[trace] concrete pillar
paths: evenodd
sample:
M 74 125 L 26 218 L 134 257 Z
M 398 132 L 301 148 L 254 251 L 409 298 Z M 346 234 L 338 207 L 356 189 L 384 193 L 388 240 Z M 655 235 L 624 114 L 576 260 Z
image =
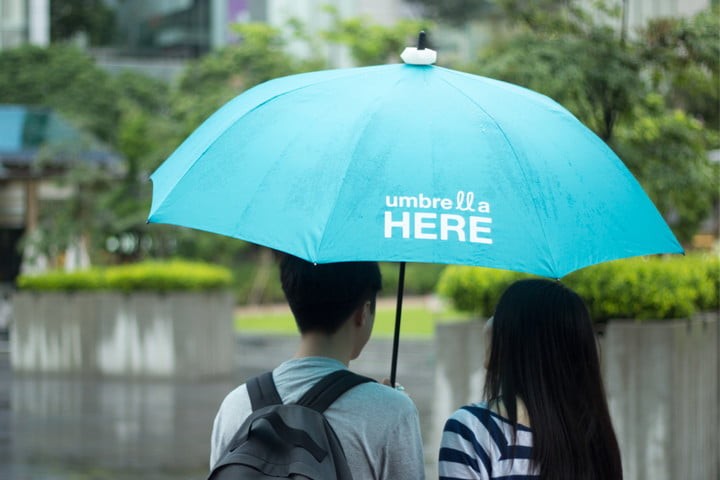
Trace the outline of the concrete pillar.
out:
M 613 321 L 609 323 L 604 341 L 603 367 L 610 410 L 623 457 L 624 478 L 628 480 L 653 479 L 672 479 L 703 480 L 718 477 L 718 381 L 717 318 L 706 315 L 686 320 L 664 321 Z
M 14 318 L 11 334 L 11 363 L 16 372 L 73 373 L 110 376 L 171 377 L 192 378 L 232 373 L 234 365 L 233 303 L 231 295 L 223 292 L 169 293 L 165 294 L 149 293 L 85 292 L 69 293 L 20 291 L 13 296 Z

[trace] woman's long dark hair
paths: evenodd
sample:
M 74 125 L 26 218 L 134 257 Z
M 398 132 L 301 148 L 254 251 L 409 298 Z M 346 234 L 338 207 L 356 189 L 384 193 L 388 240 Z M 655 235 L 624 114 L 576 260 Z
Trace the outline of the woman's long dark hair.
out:
M 578 295 L 560 283 L 538 279 L 517 281 L 505 291 L 496 307 L 492 327 L 492 335 L 485 388 L 485 395 L 489 403 L 502 402 L 511 421 L 517 426 L 517 397 L 526 405 L 533 433 L 533 460 L 540 468 L 541 478 L 545 480 L 611 480 L 622 479 L 620 451 L 611 422 L 601 375 L 596 342 L 587 307 Z

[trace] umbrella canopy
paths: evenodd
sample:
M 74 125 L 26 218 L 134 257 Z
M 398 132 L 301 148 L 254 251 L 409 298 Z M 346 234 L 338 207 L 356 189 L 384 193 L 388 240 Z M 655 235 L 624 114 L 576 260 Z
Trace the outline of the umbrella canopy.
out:
M 682 248 L 642 188 L 608 146 L 559 104 L 544 96 L 511 84 L 435 66 L 388 65 L 373 67 L 315 72 L 277 79 L 255 87 L 232 100 L 203 123 L 153 174 L 153 198 L 149 221 L 181 225 L 238 238 L 280 250 L 319 263 L 356 260 L 431 262 L 476 265 L 521 271 L 557 278 L 585 266 L 613 259 L 665 252 L 682 252 Z
M 538 93 L 508 83 L 435 66 L 433 51 L 420 48 L 404 51 L 405 64 L 313 72 L 271 80 L 239 95 L 206 120 L 153 174 L 153 199 L 148 221 L 181 225 L 243 239 L 319 263 L 350 261 L 397 261 L 401 263 L 391 380 L 394 384 L 405 261 L 474 265 L 519 271 L 557 278 L 582 267 L 609 260 L 640 255 L 684 251 L 654 206 L 615 153 L 561 105 Z

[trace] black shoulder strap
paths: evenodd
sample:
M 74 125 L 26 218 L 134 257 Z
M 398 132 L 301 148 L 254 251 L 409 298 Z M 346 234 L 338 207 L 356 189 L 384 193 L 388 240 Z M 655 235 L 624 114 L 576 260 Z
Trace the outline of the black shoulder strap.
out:
M 265 372 L 263 374 L 253 377 L 246 382 L 246 386 L 250 399 L 253 412 L 261 408 L 272 405 L 283 404 L 282 400 L 278 393 L 273 380 L 272 372 Z
M 303 395 L 297 404 L 311 408 L 321 413 L 325 411 L 334 401 L 344 393 L 355 386 L 363 383 L 374 382 L 373 379 L 356 374 L 348 370 L 342 369 L 331 373 L 320 380 Z

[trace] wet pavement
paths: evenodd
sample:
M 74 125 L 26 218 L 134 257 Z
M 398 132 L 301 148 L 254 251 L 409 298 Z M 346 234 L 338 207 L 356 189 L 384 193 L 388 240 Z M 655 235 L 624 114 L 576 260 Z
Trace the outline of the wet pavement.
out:
M 224 396 L 247 377 L 271 368 L 294 353 L 296 337 L 251 335 L 237 337 L 236 373 L 231 376 L 198 381 L 128 380 L 58 376 L 16 375 L 10 369 L 7 342 L 0 342 L 0 480 L 77 480 L 134 479 L 157 480 L 206 478 L 208 469 L 209 437 L 214 416 Z M 418 407 L 424 437 L 430 435 L 433 396 L 435 351 L 433 340 L 402 339 L 399 358 L 398 379 L 412 396 Z M 351 365 L 356 372 L 379 379 L 389 376 L 391 339 L 372 339 L 358 360 Z M 426 450 L 426 469 L 429 478 L 433 478 L 435 453 Z

